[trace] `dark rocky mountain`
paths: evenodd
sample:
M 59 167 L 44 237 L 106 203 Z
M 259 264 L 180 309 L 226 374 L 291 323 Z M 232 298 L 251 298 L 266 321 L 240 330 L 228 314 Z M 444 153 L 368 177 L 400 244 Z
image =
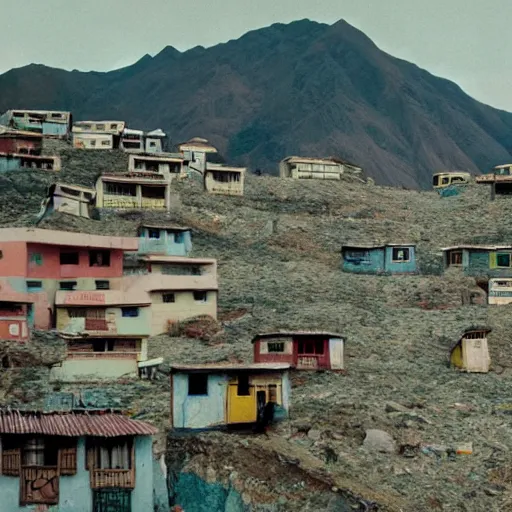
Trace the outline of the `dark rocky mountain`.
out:
M 107 73 L 67 71 L 34 65 L 12 70 L 0 76 L 0 110 L 11 108 L 72 109 L 75 119 L 121 118 L 131 126 L 145 129 L 162 128 L 170 133 L 174 143 L 196 136 L 204 136 L 216 144 L 229 161 L 275 173 L 280 159 L 291 154 L 338 156 L 362 165 L 378 183 L 428 188 L 434 171 L 445 169 L 465 169 L 476 173 L 512 158 L 512 114 L 489 107 L 471 98 L 452 82 L 436 77 L 412 64 L 384 53 L 366 36 L 343 20 L 330 26 L 303 19 L 288 25 L 278 24 L 250 32 L 239 39 L 209 48 L 197 47 L 182 53 L 169 46 L 154 57 L 146 56 L 131 66 Z

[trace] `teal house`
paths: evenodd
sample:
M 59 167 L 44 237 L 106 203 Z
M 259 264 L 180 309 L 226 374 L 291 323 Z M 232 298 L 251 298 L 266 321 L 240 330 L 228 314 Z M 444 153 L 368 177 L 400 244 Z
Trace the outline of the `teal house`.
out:
M 342 263 L 342 270 L 346 272 L 370 274 L 413 274 L 417 273 L 416 249 L 414 244 L 396 244 L 374 245 L 368 244 L 366 245 L 343 245 L 341 249 Z
M 192 249 L 191 230 L 190 228 L 164 224 L 141 224 L 138 229 L 139 245 L 139 254 L 159 254 L 169 256 L 188 256 Z
M 452 268 L 460 269 L 464 274 L 469 276 L 492 277 L 512 277 L 512 245 L 462 245 L 458 246 L 447 247 L 442 249 L 443 253 L 445 269 Z
M 0 424 L 1 468 L 0 481 L 1 511 L 18 512 L 44 510 L 51 512 L 91 512 L 113 510 L 120 512 L 134 512 L 154 510 L 152 436 L 158 431 L 148 423 L 131 419 L 121 414 L 98 410 L 59 412 L 34 412 L 8 409 L 0 411 Z

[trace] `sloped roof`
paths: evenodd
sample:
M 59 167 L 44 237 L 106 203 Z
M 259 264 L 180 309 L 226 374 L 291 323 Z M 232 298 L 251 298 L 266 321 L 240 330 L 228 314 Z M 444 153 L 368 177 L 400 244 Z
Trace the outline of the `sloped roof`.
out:
M 105 437 L 117 437 L 129 435 L 154 435 L 159 431 L 148 423 L 131 419 L 120 414 L 115 414 L 102 411 L 87 412 L 45 413 L 37 411 L 8 410 L 0 410 L 0 434 L 27 434 L 50 435 L 72 437 L 86 436 Z
M 43 137 L 42 133 L 38 133 L 29 131 L 21 130 L 17 130 L 0 124 L 0 136 L 4 136 L 14 137 L 18 136 L 20 137 L 31 138 L 42 139 Z
M 185 231 L 189 231 L 192 229 L 188 227 L 178 226 L 173 224 L 163 223 L 141 223 L 138 227 L 137 233 L 140 234 L 142 228 L 157 229 L 162 229 L 181 232 Z
M 51 245 L 71 246 L 93 248 L 118 249 L 129 251 L 136 251 L 138 248 L 138 239 L 135 237 L 125 237 L 94 235 L 83 233 L 78 233 L 63 231 L 50 230 L 35 228 L 0 228 L 0 241 L 5 242 L 18 242 L 37 243 Z
M 160 128 L 146 133 L 146 136 L 153 137 L 165 137 L 166 135 L 166 133 L 162 130 Z
M 457 245 L 455 246 L 445 247 L 440 250 L 444 252 L 454 250 L 470 249 L 481 250 L 512 250 L 512 245 Z

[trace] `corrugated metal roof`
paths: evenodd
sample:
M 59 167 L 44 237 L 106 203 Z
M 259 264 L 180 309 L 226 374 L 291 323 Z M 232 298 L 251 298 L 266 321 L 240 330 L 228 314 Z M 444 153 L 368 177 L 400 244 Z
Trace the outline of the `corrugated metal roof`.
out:
M 194 371 L 219 372 L 254 371 L 280 371 L 290 369 L 291 365 L 287 363 L 254 363 L 244 364 L 222 363 L 204 363 L 206 364 L 184 365 L 173 365 L 170 367 L 172 372 L 190 372 Z
M 115 437 L 130 435 L 154 435 L 159 431 L 150 424 L 138 420 L 134 420 L 120 414 L 114 414 L 102 411 L 77 413 L 72 412 L 66 413 L 45 413 L 37 411 L 0 410 L 0 434 L 32 434 L 77 437 L 82 436 Z
M 337 333 L 328 332 L 322 331 L 282 331 L 284 332 L 279 332 L 261 333 L 254 336 L 252 340 L 252 343 L 259 339 L 272 338 L 278 337 L 313 336 L 323 336 L 331 338 L 339 338 L 346 339 L 344 335 Z

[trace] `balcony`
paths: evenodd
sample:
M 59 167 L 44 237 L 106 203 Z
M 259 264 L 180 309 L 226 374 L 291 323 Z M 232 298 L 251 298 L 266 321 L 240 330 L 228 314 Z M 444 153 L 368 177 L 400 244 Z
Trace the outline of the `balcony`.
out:
M 319 367 L 318 362 L 319 357 L 315 355 L 309 355 L 305 356 L 298 356 L 297 367 L 297 368 L 302 369 L 315 369 Z
M 110 351 L 100 352 L 78 351 L 68 351 L 67 359 L 97 360 L 112 359 L 119 359 L 132 360 L 137 361 L 140 354 L 139 352 L 126 352 Z
M 59 473 L 57 467 L 39 467 L 31 466 L 21 468 L 20 489 L 20 501 L 22 505 L 37 503 L 38 504 L 58 504 L 59 500 Z
M 119 469 L 94 469 L 90 471 L 91 487 L 92 489 L 111 488 L 118 488 L 133 489 L 135 486 L 135 473 L 133 469 L 129 470 Z

